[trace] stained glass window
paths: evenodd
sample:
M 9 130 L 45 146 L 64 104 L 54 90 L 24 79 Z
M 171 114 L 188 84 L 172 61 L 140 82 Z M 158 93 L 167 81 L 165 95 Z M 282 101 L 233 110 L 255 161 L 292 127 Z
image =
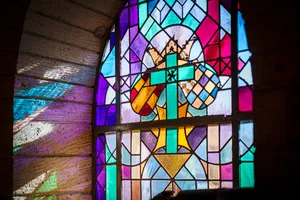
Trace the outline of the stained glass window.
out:
M 96 93 L 95 129 L 96 139 L 95 173 L 96 175 L 95 188 L 97 199 L 134 199 L 139 200 L 150 199 L 164 190 L 173 190 L 177 194 L 180 190 L 243 187 L 254 186 L 254 135 L 252 117 L 253 79 L 252 81 L 251 54 L 248 46 L 244 22 L 236 0 L 130 0 L 124 6 L 115 25 L 112 29 L 105 47 L 98 75 L 98 81 Z

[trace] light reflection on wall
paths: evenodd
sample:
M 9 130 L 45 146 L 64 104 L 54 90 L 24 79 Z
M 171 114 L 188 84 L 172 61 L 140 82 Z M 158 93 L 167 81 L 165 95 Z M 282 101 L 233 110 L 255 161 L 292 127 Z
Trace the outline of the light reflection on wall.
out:
M 89 85 L 95 81 L 88 79 L 94 78 L 93 74 L 85 75 L 93 70 L 75 67 L 71 64 L 62 65 L 60 64 L 47 65 L 45 68 L 45 63 L 41 62 L 36 62 L 32 59 L 26 64 L 23 60 L 19 60 L 17 73 L 23 76 L 16 75 L 13 114 L 14 112 L 13 137 L 14 169 L 14 199 L 54 199 L 58 198 L 56 194 L 64 195 L 64 191 L 82 191 L 87 193 L 91 191 L 91 159 L 89 156 L 91 152 L 91 108 L 93 92 Z M 83 85 L 81 86 L 75 85 L 71 83 L 78 83 Z M 76 157 L 76 155 L 87 155 L 82 157 Z M 69 155 L 66 157 L 59 157 L 62 155 Z M 20 55 L 21 59 L 25 55 Z M 39 78 L 34 78 L 37 74 Z

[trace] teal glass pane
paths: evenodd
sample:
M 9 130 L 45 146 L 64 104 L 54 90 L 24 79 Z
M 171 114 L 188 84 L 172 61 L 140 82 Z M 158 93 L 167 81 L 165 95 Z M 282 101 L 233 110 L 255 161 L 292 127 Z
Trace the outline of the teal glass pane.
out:
M 178 114 L 177 107 L 177 83 L 169 83 L 171 84 L 167 84 L 167 119 L 176 119 L 177 117 L 177 112 Z
M 166 3 L 170 6 L 172 6 L 174 4 L 175 0 L 165 0 Z
M 167 153 L 177 153 L 177 128 L 168 128 L 167 131 L 166 136 L 167 134 L 166 149 Z
M 150 17 L 149 17 L 143 26 L 141 30 L 142 34 L 145 35 L 153 23 L 155 21 Z
M 176 14 L 172 11 L 170 11 L 170 12 L 162 24 L 163 29 L 164 28 L 171 25 L 180 24 L 181 22 L 181 21 Z
M 104 62 L 101 67 L 101 73 L 102 73 L 104 77 L 113 76 L 115 75 L 115 66 L 114 68 L 115 64 L 115 49 L 114 47 Z
M 147 18 L 147 3 L 142 3 L 144 4 L 140 4 L 139 7 L 139 27 L 143 27 L 142 26 L 146 20 Z
M 106 200 L 116 200 L 117 194 L 116 196 L 117 188 L 116 170 L 116 166 L 114 165 L 107 165 L 106 168 L 107 172 L 106 175 L 106 179 L 107 183 L 106 184 Z
M 199 25 L 199 23 L 193 16 L 189 14 L 183 22 L 183 26 L 184 25 L 190 28 L 195 31 Z
M 171 55 L 167 55 L 166 60 L 166 62 L 167 68 L 177 66 L 177 54 L 169 54 Z
M 254 163 L 252 162 L 242 162 L 239 167 L 240 169 L 240 187 L 254 187 Z
M 186 66 L 182 67 L 179 67 L 178 70 L 178 79 L 179 81 L 188 80 L 194 79 L 194 66 Z
M 251 151 L 247 151 L 247 153 L 241 157 L 241 161 L 254 161 L 254 156 L 252 152 Z
M 165 77 L 166 79 L 165 74 L 165 70 L 159 70 L 161 71 L 157 71 L 151 72 L 150 77 L 150 85 L 164 84 L 166 82 Z
M 157 32 L 158 33 L 161 29 L 159 25 L 155 22 L 154 22 L 147 34 L 146 37 L 146 38 L 149 42 Z

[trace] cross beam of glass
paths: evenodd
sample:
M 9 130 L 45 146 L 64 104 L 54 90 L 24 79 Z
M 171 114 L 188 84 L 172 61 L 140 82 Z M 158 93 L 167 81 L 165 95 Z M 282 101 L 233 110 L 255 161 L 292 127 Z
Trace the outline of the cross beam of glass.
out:
M 181 66 L 177 66 L 178 64 L 177 54 L 175 52 L 174 54 L 170 54 L 166 56 L 166 68 L 164 69 L 158 70 L 150 73 L 150 85 L 152 86 L 156 85 L 165 84 L 166 86 L 166 117 L 169 121 L 169 119 L 178 119 L 178 104 L 177 100 L 178 92 L 178 82 L 183 81 L 194 80 L 194 65 Z M 178 141 L 178 136 L 177 129 L 171 128 L 167 128 L 166 149 L 166 153 L 177 153 Z

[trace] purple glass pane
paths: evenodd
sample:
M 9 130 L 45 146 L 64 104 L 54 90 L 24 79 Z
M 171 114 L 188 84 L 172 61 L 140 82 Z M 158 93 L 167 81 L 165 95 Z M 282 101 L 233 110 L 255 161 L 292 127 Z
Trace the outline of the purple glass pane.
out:
M 219 164 L 219 153 L 208 153 L 208 162 L 215 164 Z
M 104 188 L 103 190 L 99 183 L 97 183 L 97 190 L 96 199 L 98 200 L 102 200 L 106 199 Z
M 97 157 L 96 162 L 96 164 L 105 164 L 105 149 L 103 149 L 100 153 L 99 157 Z
M 96 169 L 96 173 L 98 177 L 102 171 L 105 167 L 104 165 L 97 165 Z
M 104 152 L 105 148 L 104 150 L 105 144 L 104 146 L 103 140 L 104 136 L 102 135 L 101 135 L 97 137 L 96 144 L 96 164 L 101 164 L 105 162 L 105 150 Z
M 166 153 L 164 148 L 159 148 L 161 149 L 158 149 L 155 153 L 161 154 L 165 154 Z
M 116 105 L 111 105 L 109 108 L 107 118 L 106 125 L 115 125 L 116 123 Z
M 208 80 L 208 78 L 204 75 L 203 74 L 200 80 L 200 84 L 204 87 L 206 84 Z
M 178 151 L 178 153 L 188 153 L 191 152 L 187 149 L 183 147 L 181 147 Z
M 97 180 L 102 188 L 105 188 L 106 184 L 106 169 L 104 166 L 103 168 L 100 172 L 97 178 Z
M 138 30 L 138 26 L 133 26 L 135 27 L 131 27 L 130 30 L 130 41 L 131 43 L 137 34 Z
M 140 73 L 141 71 L 141 62 L 136 62 L 138 63 L 132 63 L 131 66 L 131 73 Z
M 133 83 L 138 75 L 132 75 L 130 78 L 130 84 L 134 84 Z
M 142 60 L 144 53 L 148 43 L 147 42 L 145 38 L 140 34 L 139 33 L 133 42 L 131 46 L 131 48 L 140 59 L 141 60 Z
M 137 0 L 129 0 L 130 5 L 131 4 L 133 4 L 137 3 Z
M 131 7 L 130 8 L 130 23 L 131 27 L 133 25 L 137 25 L 138 21 L 138 6 L 136 5 Z
M 123 9 L 120 15 L 120 37 L 123 38 L 124 34 L 125 36 L 126 31 L 128 28 L 129 23 L 128 18 L 129 20 L 128 15 L 128 8 L 124 9 Z
M 102 107 L 97 107 L 96 110 L 96 126 L 100 126 L 105 125 L 106 116 L 107 114 L 108 106 L 100 106 Z
M 130 90 L 129 86 L 126 85 L 128 84 L 124 84 L 121 88 L 121 93 L 125 92 Z
M 130 52 L 130 60 L 131 62 L 135 62 L 139 61 L 139 59 L 131 49 Z
M 115 44 L 115 33 L 111 33 L 110 36 L 110 50 L 112 50 Z
M 105 103 L 105 99 L 107 90 L 109 86 L 109 84 L 103 76 L 104 75 L 100 74 L 98 82 L 98 90 L 96 96 L 96 101 L 97 105 L 104 105 Z
M 142 140 L 149 149 L 151 151 L 153 150 L 156 144 L 157 140 L 157 138 L 150 132 L 142 132 Z
M 127 166 L 124 166 L 123 164 L 122 169 L 122 177 L 125 179 L 130 179 L 131 177 L 131 168 Z
M 191 133 L 190 133 L 188 137 L 188 141 L 192 149 L 195 150 L 196 148 L 200 143 L 203 139 L 205 136 L 206 138 L 206 127 L 196 127 L 196 129 L 195 127 Z

